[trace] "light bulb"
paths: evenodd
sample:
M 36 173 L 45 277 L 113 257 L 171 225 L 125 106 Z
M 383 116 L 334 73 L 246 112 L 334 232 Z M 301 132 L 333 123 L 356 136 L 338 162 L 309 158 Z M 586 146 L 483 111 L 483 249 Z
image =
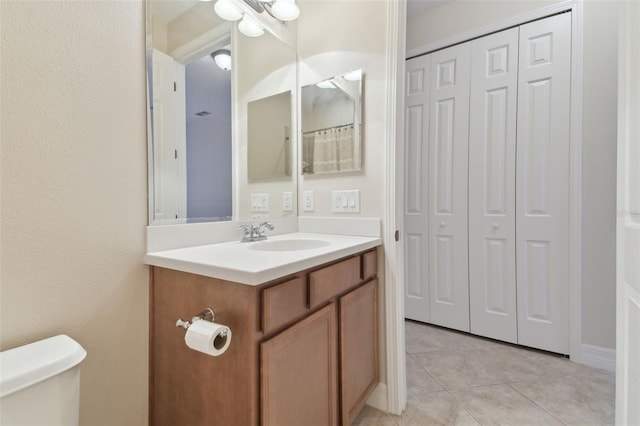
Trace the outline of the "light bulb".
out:
M 300 11 L 294 0 L 276 0 L 274 4 L 271 6 L 271 10 L 274 16 L 279 19 L 283 21 L 291 21 L 296 19 L 299 15 Z
M 238 29 L 245 35 L 251 37 L 256 37 L 260 36 L 264 34 L 264 30 L 261 25 L 257 23 L 254 19 L 247 15 L 245 15 L 238 25 Z
M 243 15 L 241 11 L 229 0 L 217 0 L 214 6 L 214 9 L 218 16 L 219 16 L 223 19 L 230 21 L 235 21 L 241 19 Z

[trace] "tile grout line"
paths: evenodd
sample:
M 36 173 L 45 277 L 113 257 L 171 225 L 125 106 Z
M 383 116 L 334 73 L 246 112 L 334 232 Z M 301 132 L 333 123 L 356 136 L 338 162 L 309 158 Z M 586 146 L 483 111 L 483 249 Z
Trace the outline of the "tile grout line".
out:
M 542 406 L 535 401 L 528 397 L 513 386 L 510 385 L 512 384 L 507 384 L 510 388 L 514 390 L 524 398 L 529 401 L 537 407 L 539 407 L 542 411 L 546 413 L 563 425 L 567 424 L 550 412 Z

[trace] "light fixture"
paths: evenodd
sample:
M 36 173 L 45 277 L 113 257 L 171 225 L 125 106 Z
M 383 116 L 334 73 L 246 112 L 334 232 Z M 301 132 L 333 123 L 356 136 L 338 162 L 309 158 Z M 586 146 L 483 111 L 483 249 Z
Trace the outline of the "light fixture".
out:
M 358 70 L 353 71 L 343 74 L 343 78 L 348 81 L 360 81 L 362 77 L 362 70 L 360 69 Z
M 251 37 L 256 37 L 260 36 L 264 34 L 264 30 L 262 26 L 252 18 L 248 15 L 246 13 L 238 25 L 238 29 L 245 35 Z
M 232 62 L 231 57 L 231 52 L 226 49 L 221 49 L 211 53 L 211 56 L 219 68 L 226 71 L 231 70 L 231 66 Z
M 252 12 L 237 4 L 240 0 L 217 0 L 214 7 L 217 14 L 223 19 L 230 21 L 236 21 L 242 19 L 237 28 L 244 34 L 251 37 L 258 37 L 264 33 L 264 27 L 253 18 L 245 12 Z M 265 12 L 273 18 L 282 22 L 295 20 L 299 16 L 300 11 L 294 0 L 244 0 L 242 1 L 258 14 Z
M 217 0 L 214 6 L 215 12 L 223 19 L 230 21 L 236 21 L 242 18 L 243 16 L 242 12 L 233 4 L 231 0 Z
M 278 19 L 285 21 L 292 21 L 299 17 L 300 11 L 294 0 L 275 0 L 275 2 L 271 4 L 270 8 L 273 15 Z
M 317 87 L 325 89 L 335 89 L 336 87 L 330 80 L 326 80 L 316 84 Z

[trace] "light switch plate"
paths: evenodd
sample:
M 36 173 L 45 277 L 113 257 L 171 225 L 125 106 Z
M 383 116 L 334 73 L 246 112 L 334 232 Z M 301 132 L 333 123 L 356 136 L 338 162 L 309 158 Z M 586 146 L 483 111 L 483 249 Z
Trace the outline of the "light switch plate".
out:
M 337 213 L 356 213 L 360 211 L 360 197 L 359 190 L 348 190 L 344 191 L 332 191 L 332 212 Z
M 292 212 L 293 210 L 293 192 L 283 192 L 282 203 L 282 208 L 283 212 Z
M 251 196 L 251 212 L 269 212 L 269 193 L 252 193 Z
M 310 212 L 314 211 L 314 191 L 303 191 L 303 211 L 306 212 Z

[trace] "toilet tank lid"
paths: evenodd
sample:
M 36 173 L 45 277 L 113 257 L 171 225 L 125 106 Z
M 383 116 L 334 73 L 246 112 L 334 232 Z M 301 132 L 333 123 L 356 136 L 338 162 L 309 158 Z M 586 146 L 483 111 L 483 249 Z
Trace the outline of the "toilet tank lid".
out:
M 0 352 L 0 397 L 4 397 L 63 372 L 79 364 L 86 356 L 86 350 L 77 342 L 64 334 L 52 337 Z

